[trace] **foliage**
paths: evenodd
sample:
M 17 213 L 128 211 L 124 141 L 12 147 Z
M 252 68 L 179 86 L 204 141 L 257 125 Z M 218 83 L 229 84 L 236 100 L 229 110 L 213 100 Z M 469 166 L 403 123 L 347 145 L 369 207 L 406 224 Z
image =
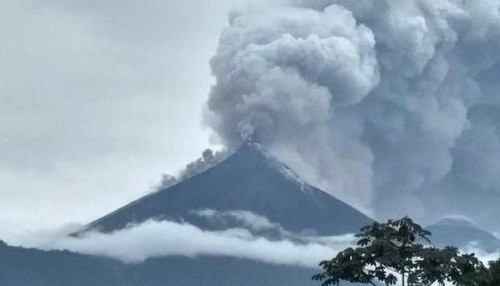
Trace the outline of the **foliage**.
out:
M 495 261 L 491 261 L 489 264 L 489 267 L 487 275 L 488 275 L 488 286 L 496 286 L 500 285 L 500 259 L 499 259 Z
M 338 254 L 330 260 L 323 261 L 319 264 L 324 269 L 322 273 L 313 276 L 314 280 L 321 281 L 323 285 L 337 285 L 342 281 L 375 285 L 378 282 L 387 285 L 395 285 L 401 278 L 401 285 L 423 285 L 428 286 L 436 283 L 442 286 L 446 282 L 459 286 L 487 286 L 498 285 L 500 270 L 500 260 L 490 264 L 490 271 L 472 254 L 460 254 L 457 248 L 449 247 L 441 249 L 430 246 L 429 238 L 431 234 L 409 218 L 405 217 L 399 220 L 390 220 L 385 223 L 376 223 L 362 228 L 360 232 L 355 236 L 359 238 L 356 248 L 348 248 Z

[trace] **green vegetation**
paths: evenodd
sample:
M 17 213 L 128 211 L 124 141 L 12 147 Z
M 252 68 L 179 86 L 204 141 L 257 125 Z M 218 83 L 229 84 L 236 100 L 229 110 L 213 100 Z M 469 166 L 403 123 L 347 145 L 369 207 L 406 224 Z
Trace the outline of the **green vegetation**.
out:
M 322 273 L 313 276 L 314 280 L 321 281 L 323 285 L 339 285 L 341 281 L 375 285 L 395 285 L 399 282 L 402 286 L 419 286 L 442 285 L 448 283 L 459 286 L 500 286 L 500 260 L 490 263 L 488 268 L 473 254 L 462 254 L 454 247 L 437 248 L 430 246 L 430 233 L 407 217 L 399 220 L 390 220 L 385 223 L 376 223 L 365 227 L 355 236 L 359 238 L 356 248 L 348 248 L 338 254 L 330 260 L 323 261 L 319 264 L 324 269 Z

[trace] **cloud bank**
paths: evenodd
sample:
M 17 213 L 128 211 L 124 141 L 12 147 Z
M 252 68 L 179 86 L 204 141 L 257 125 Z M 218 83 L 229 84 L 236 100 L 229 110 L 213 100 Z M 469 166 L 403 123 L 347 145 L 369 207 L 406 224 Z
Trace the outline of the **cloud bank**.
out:
M 172 256 L 185 256 L 189 257 L 206 256 L 225 256 L 258 261 L 275 264 L 301 266 L 305 267 L 316 268 L 319 262 L 330 257 L 353 242 L 353 236 L 343 236 L 336 238 L 326 238 L 321 242 L 298 243 L 287 240 L 279 240 L 273 241 L 254 235 L 244 228 L 234 228 L 218 231 L 206 231 L 190 224 L 167 221 L 158 221 L 151 220 L 111 233 L 88 232 L 79 237 L 66 237 L 44 246 L 43 249 L 64 249 L 85 254 L 109 257 L 121 260 L 128 263 L 139 263 L 151 257 Z
M 221 220 L 235 219 L 243 223 L 243 227 L 229 227 L 223 230 L 213 231 L 204 230 L 196 226 L 186 223 L 164 220 L 160 221 L 151 220 L 109 233 L 101 233 L 97 231 L 87 232 L 78 237 L 70 237 L 61 235 L 56 239 L 55 234 L 49 237 L 55 240 L 51 242 L 44 241 L 34 246 L 44 249 L 68 250 L 84 254 L 102 256 L 116 259 L 128 263 L 141 263 L 150 258 L 170 256 L 183 256 L 195 259 L 200 256 L 221 256 L 252 260 L 265 263 L 313 268 L 317 268 L 320 261 L 333 257 L 339 252 L 348 247 L 355 247 L 357 239 L 351 234 L 327 237 L 315 236 L 302 236 L 288 232 L 280 225 L 270 221 L 265 217 L 246 211 L 235 210 L 231 211 L 219 211 L 208 209 L 192 212 L 214 222 L 221 222 Z M 475 253 L 479 259 L 485 263 L 499 258 L 500 252 L 486 252 L 473 242 L 469 244 L 460 251 L 464 253 Z M 279 238 L 266 238 L 255 232 L 264 230 L 278 230 L 283 236 Z
M 378 218 L 393 217 L 409 214 L 424 220 L 430 220 L 449 213 L 463 213 L 490 227 L 500 227 L 489 220 L 500 200 L 500 155 L 498 151 L 500 120 L 500 85 L 496 79 L 500 73 L 500 1 L 496 0 L 416 0 L 410 1 L 368 0 L 360 1 L 326 0 L 322 1 L 296 0 L 264 7 L 256 6 L 231 14 L 228 27 L 222 33 L 217 53 L 211 61 L 212 71 L 217 80 L 211 91 L 204 114 L 205 121 L 220 141 L 230 148 L 249 138 L 263 144 L 310 182 L 357 206 L 370 209 Z

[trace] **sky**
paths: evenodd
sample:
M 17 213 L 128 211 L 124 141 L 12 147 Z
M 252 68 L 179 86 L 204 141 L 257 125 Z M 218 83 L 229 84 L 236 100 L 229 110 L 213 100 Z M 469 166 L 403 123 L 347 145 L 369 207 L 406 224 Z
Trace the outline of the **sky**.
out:
M 162 174 L 174 174 L 201 155 L 205 148 L 235 147 L 249 138 L 262 145 L 309 182 L 379 219 L 409 215 L 425 224 L 449 215 L 464 215 L 495 233 L 500 230 L 500 221 L 490 219 L 497 216 L 500 202 L 500 83 L 500 0 L 410 0 L 406 1 L 374 0 L 281 0 L 254 6 L 258 0 L 78 1 L 62 0 L 4 0 L 0 16 L 0 236 L 8 240 L 71 224 L 84 224 L 154 190 L 160 182 Z
M 247 0 L 209 0 L 129 1 L 3 0 L 0 14 L 0 138 L 0 238 L 11 239 L 68 224 L 85 224 L 140 196 L 152 191 L 160 181 L 163 173 L 176 173 L 186 164 L 199 157 L 206 147 L 219 148 L 210 142 L 207 128 L 201 124 L 201 111 L 214 80 L 210 73 L 209 60 L 215 53 L 220 32 L 227 25 L 229 10 L 246 5 Z

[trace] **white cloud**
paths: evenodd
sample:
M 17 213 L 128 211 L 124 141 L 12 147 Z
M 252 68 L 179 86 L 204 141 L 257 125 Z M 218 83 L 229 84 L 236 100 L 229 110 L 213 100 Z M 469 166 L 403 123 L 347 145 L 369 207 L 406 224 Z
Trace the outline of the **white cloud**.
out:
M 241 210 L 223 211 L 219 211 L 208 209 L 201 210 L 192 212 L 199 216 L 207 219 L 212 221 L 220 219 L 223 220 L 226 218 L 232 218 L 242 223 L 245 228 L 253 230 L 269 230 L 271 229 L 278 230 L 282 233 L 286 233 L 286 230 L 279 224 L 270 222 L 267 218 L 253 213 L 253 212 Z
M 292 265 L 316 268 L 320 261 L 331 257 L 352 243 L 352 236 L 344 236 L 336 238 L 328 238 L 323 241 L 311 242 L 302 244 L 286 240 L 273 241 L 253 235 L 245 229 L 236 228 L 219 231 L 205 231 L 193 225 L 168 221 L 158 221 L 150 220 L 143 223 L 110 233 L 88 232 L 79 237 L 66 237 L 43 247 L 53 249 L 65 249 L 85 254 L 106 256 L 130 263 L 139 263 L 151 257 L 178 255 L 192 257 L 204 255 L 213 256 L 227 256 L 253 260 L 275 264 Z

